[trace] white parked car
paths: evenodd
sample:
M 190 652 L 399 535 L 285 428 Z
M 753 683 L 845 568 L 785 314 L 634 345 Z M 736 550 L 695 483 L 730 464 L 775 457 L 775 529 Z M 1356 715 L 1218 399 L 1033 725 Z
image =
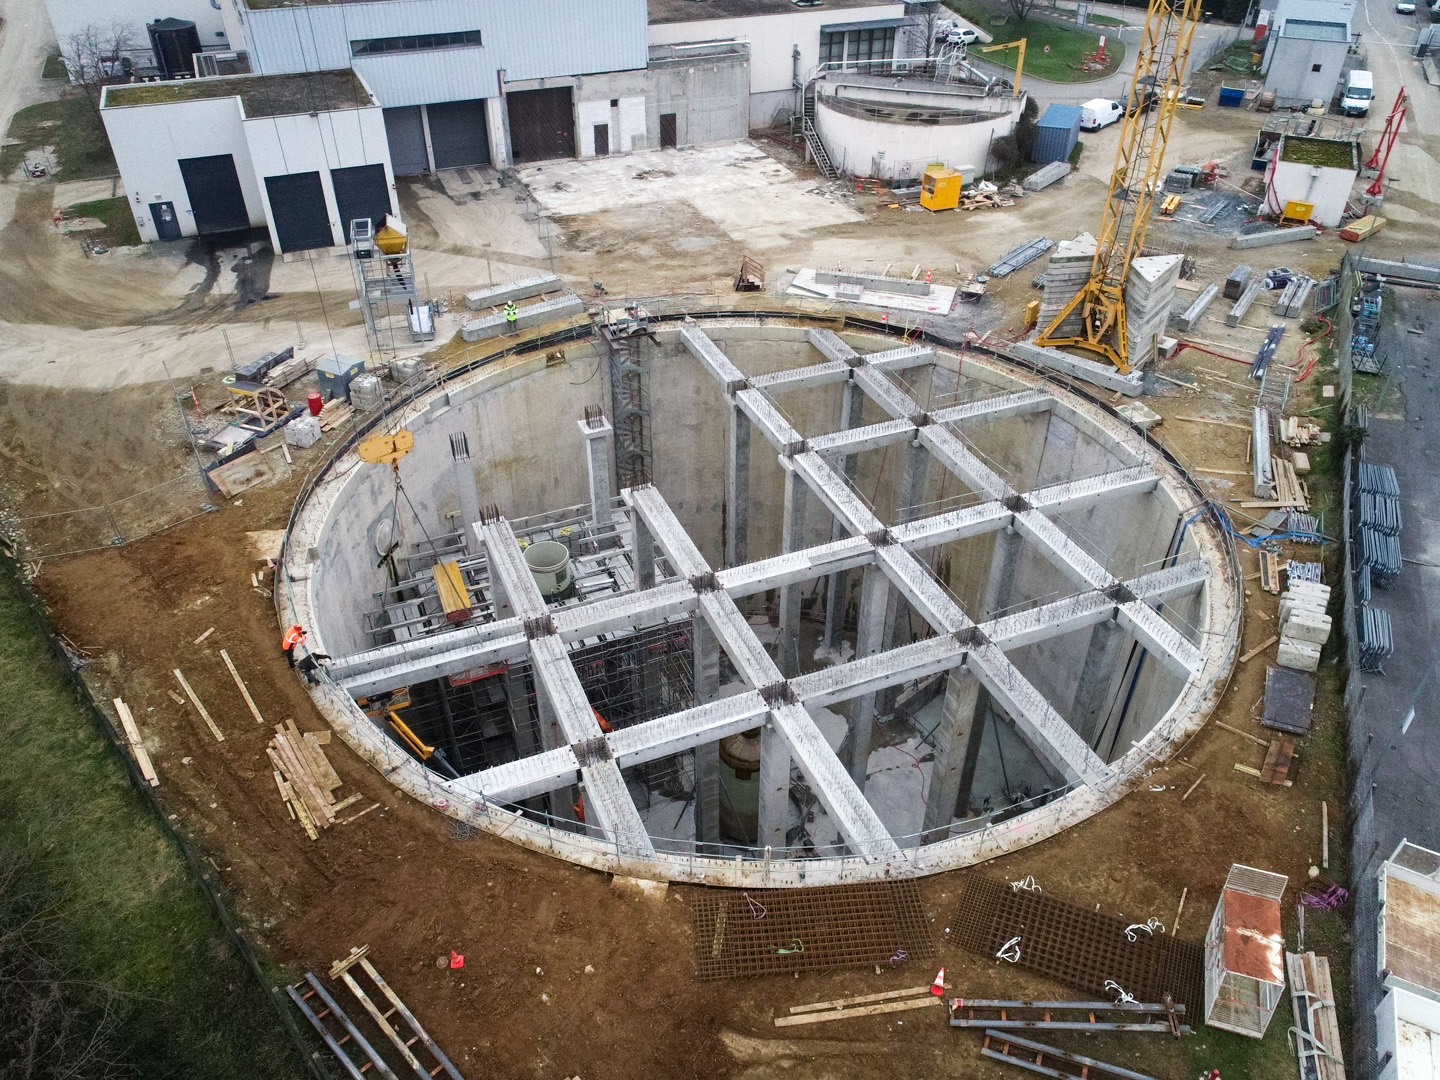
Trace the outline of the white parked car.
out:
M 968 46 L 974 44 L 978 39 L 978 34 L 974 29 L 967 27 L 953 29 L 949 32 L 946 39 L 949 44 L 958 44 Z
M 1416 10 L 1416 6 L 1413 0 L 1396 0 L 1394 9 L 1396 13 L 1403 14 L 1414 14 Z

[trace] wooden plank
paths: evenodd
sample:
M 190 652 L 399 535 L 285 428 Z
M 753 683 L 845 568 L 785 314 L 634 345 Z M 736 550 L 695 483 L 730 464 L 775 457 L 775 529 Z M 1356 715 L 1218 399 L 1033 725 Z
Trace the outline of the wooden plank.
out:
M 1181 798 L 1181 801 L 1185 801 L 1194 791 L 1206 777 L 1206 774 L 1202 772 L 1201 774 L 1184 793 Z
M 359 801 L 363 798 L 363 793 L 356 792 L 343 800 L 332 805 L 332 810 L 336 812 L 349 807 Z
M 407 1063 L 416 1073 L 419 1080 L 429 1080 L 428 1073 L 382 1012 L 378 1008 L 355 979 L 350 970 L 343 970 L 339 976 Z
M 149 785 L 154 787 L 159 785 L 158 776 L 146 749 L 143 744 L 137 725 L 127 704 L 118 697 L 112 700 L 142 775 Z
M 303 736 L 303 743 L 311 757 L 315 767 L 313 771 L 318 779 L 322 781 L 327 790 L 331 791 L 343 785 L 343 781 L 336 772 L 323 751 L 313 732 L 306 732 Z
M 228 654 L 226 650 L 222 648 L 219 654 L 232 676 L 256 722 L 262 724 L 264 720 L 249 691 Z
M 779 1017 L 774 1019 L 774 1026 L 782 1027 L 829 1022 L 853 1017 L 875 1015 L 916 1009 L 941 1004 L 943 1000 L 941 996 L 929 995 L 919 998 L 894 1001 L 860 1007 Z
M 1240 657 L 1238 662 L 1243 664 L 1253 658 L 1271 645 L 1279 641 L 1279 635 L 1272 635 L 1263 642 Z
M 1229 725 L 1221 721 L 1216 720 L 1215 725 L 1250 740 L 1262 746 L 1268 747 L 1271 745 L 1269 740 L 1265 739 Z
M 292 820 L 296 820 L 297 816 L 294 807 L 289 798 L 286 783 L 282 774 L 278 768 L 272 768 L 272 773 L 277 784 L 277 789 L 279 792 Z
M 805 1004 L 788 1008 L 790 1014 L 800 1014 L 909 997 L 930 992 L 930 984 L 904 989 L 849 997 L 816 1003 Z
M 437 597 L 441 603 L 447 620 L 453 622 L 464 621 L 470 618 L 473 610 L 473 602 L 456 560 L 444 560 L 432 566 L 432 574 L 436 587 Z
M 224 741 L 224 736 L 182 673 L 181 669 L 177 668 L 172 671 L 190 700 L 214 735 L 217 741 Z
M 342 825 L 346 825 L 350 824 L 374 810 L 380 808 L 381 803 L 377 802 L 362 810 L 346 818 L 340 820 L 338 823 Z
M 371 978 L 398 1013 L 402 1016 L 421 1042 L 437 1060 L 453 1080 L 465 1080 L 434 1041 L 426 1030 L 366 957 L 362 956 L 359 961 L 361 967 Z M 422 1075 L 422 1080 L 428 1080 L 430 1073 Z
M 1251 431 L 1251 425 L 1190 416 L 1181 416 L 1177 415 L 1174 419 L 1187 422 L 1207 425 L 1227 427 L 1249 432 Z
M 194 640 L 193 644 L 198 645 L 208 638 L 215 631 L 215 627 L 212 626 Z
M 317 787 L 304 762 L 285 735 L 279 734 L 271 743 L 281 759 L 287 778 L 305 803 L 313 819 L 322 827 L 326 827 L 333 822 L 328 793 L 322 794 Z
M 183 698 L 172 689 L 167 688 L 166 693 L 174 702 L 182 706 L 186 705 L 185 699 Z
M 286 722 L 288 739 L 302 760 L 319 793 L 328 801 L 333 801 L 329 794 L 335 788 L 341 786 L 343 782 L 334 771 L 318 744 L 308 738 L 308 733 L 300 733 L 293 720 L 287 718 Z
M 281 775 L 281 793 L 312 840 L 318 839 L 318 833 L 308 809 L 296 791 L 294 785 L 283 778 L 285 767 L 284 762 L 271 745 L 266 751 L 276 772 Z
M 347 970 L 368 954 L 368 944 L 357 948 L 353 946 L 348 956 L 332 963 L 329 974 L 332 979 L 338 978 L 341 973 Z

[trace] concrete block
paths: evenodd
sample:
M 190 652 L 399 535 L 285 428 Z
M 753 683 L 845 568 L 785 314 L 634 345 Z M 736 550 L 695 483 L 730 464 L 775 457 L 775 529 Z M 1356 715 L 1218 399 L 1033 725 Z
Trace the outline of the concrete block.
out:
M 1322 646 L 1328 638 L 1332 628 L 1330 616 L 1326 615 L 1316 616 L 1308 612 L 1296 610 L 1283 626 L 1282 640 L 1302 641 Z
M 1058 243 L 1052 251 L 1044 276 L 1044 288 L 1038 320 L 1039 327 L 1046 328 L 1054 317 L 1076 294 L 1088 280 L 1097 244 L 1095 237 L 1088 233 L 1082 233 L 1074 239 Z M 1056 331 L 1063 335 L 1078 333 L 1082 316 L 1076 311 Z
M 1320 647 L 1311 643 L 1294 641 L 1282 638 L 1277 651 L 1277 663 L 1282 666 L 1305 672 L 1313 672 L 1318 669 L 1320 657 Z
M 284 429 L 284 440 L 287 444 L 301 448 L 308 448 L 321 438 L 322 433 L 319 419 L 307 413 L 289 422 Z
M 1054 161 L 1024 178 L 1022 186 L 1025 190 L 1034 192 L 1039 191 L 1062 179 L 1070 173 L 1071 167 L 1067 161 Z
M 1218 294 L 1221 287 L 1217 284 L 1210 284 L 1183 313 L 1175 319 L 1177 328 L 1184 332 L 1192 331 L 1210 304 Z
M 875 273 L 817 269 L 815 273 L 815 283 L 838 286 L 857 286 L 864 290 L 915 296 L 929 296 L 931 284 L 922 279 L 899 278 Z
M 566 295 L 519 308 L 515 329 L 521 330 L 585 312 L 584 302 L 572 293 Z M 503 335 L 508 332 L 508 324 L 502 312 L 467 322 L 461 326 L 461 337 L 468 342 L 480 341 Z
M 466 293 L 466 302 L 469 310 L 480 310 L 558 290 L 563 287 L 558 276 L 552 273 L 544 273 L 539 275 L 487 287 Z
M 1326 614 L 1326 608 L 1322 605 L 1309 602 L 1290 600 L 1282 600 L 1280 604 L 1277 624 L 1283 632 L 1284 628 L 1292 618 L 1298 615 L 1304 615 L 1311 618 L 1318 618 Z
M 1052 349 L 1039 347 L 1025 342 L 1018 342 L 1008 346 L 1007 350 L 1011 355 L 1027 362 L 1039 365 L 1113 392 L 1118 392 L 1131 397 L 1139 397 L 1143 391 L 1142 375 L 1137 370 L 1123 376 L 1111 365 L 1087 360 Z
M 1296 242 L 1316 238 L 1317 228 L 1307 225 L 1284 229 L 1268 229 L 1247 233 L 1236 234 L 1229 247 L 1236 249 L 1246 249 Z

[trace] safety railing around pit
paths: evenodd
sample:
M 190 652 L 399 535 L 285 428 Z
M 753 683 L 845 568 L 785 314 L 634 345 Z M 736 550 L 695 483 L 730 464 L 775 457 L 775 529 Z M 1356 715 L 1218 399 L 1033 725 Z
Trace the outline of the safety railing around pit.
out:
M 296 1022 L 287 997 L 275 987 L 221 891 L 222 887 L 208 868 L 208 864 L 183 832 L 175 827 L 154 790 L 145 779 L 106 710 L 100 704 L 87 680 L 81 674 L 79 658 L 72 653 L 55 629 L 48 610 L 24 574 L 22 565 L 0 547 L 0 571 L 13 577 L 21 599 L 36 615 L 56 662 L 80 703 L 118 760 L 132 788 L 164 836 L 176 847 L 191 883 L 205 896 L 232 948 L 275 1011 L 280 1024 L 311 1080 L 331 1080 L 331 1075 L 319 1053 L 308 1044 Z

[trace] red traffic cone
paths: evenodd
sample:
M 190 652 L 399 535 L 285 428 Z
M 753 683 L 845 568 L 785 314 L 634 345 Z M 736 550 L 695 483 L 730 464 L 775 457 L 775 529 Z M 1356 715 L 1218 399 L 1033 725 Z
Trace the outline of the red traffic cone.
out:
M 461 969 L 464 965 L 464 956 L 454 950 L 450 950 L 450 961 L 449 965 L 451 969 Z
M 942 966 L 931 985 L 930 990 L 931 994 L 941 998 L 944 993 L 944 980 L 945 970 Z

